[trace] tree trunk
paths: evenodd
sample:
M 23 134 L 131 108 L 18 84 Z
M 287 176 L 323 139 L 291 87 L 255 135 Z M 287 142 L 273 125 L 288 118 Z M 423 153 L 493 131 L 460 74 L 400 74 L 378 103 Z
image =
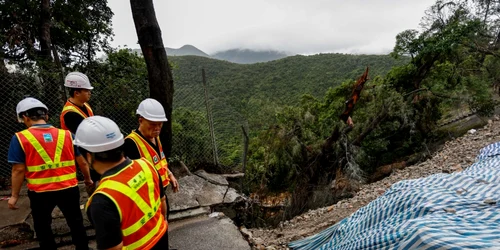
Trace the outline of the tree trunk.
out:
M 50 62 L 51 60 L 51 40 L 50 31 L 51 21 L 50 4 L 50 0 L 41 0 L 41 4 L 40 25 L 40 57 L 46 62 Z
M 52 56 L 51 27 L 51 17 L 50 0 L 41 0 L 40 11 L 40 31 L 39 35 L 40 43 L 40 50 L 37 62 L 41 69 L 40 76 L 43 81 L 44 86 L 43 93 L 43 100 L 52 114 L 57 114 L 64 102 L 58 104 L 56 100 L 60 100 L 60 87 L 58 78 L 56 77 L 58 73 L 54 64 Z
M 151 98 L 158 100 L 163 106 L 168 120 L 163 127 L 160 136 L 167 157 L 171 155 L 172 141 L 172 122 L 171 118 L 172 110 L 173 96 L 174 90 L 172 73 L 167 59 L 167 55 L 163 43 L 161 35 L 161 30 L 158 24 L 152 0 L 130 0 L 133 17 L 140 46 L 147 65 L 150 94 Z

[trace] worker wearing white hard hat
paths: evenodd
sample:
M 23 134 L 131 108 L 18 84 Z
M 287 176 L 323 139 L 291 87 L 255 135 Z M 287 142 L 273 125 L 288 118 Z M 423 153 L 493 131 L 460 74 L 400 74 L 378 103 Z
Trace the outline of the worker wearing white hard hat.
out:
M 88 103 L 90 99 L 92 87 L 89 78 L 85 74 L 78 72 L 69 72 L 65 78 L 64 86 L 68 88 L 70 97 L 65 104 L 60 115 L 60 120 L 61 128 L 71 131 L 73 134 L 76 133 L 77 128 L 82 121 L 86 118 L 94 115 L 93 111 Z M 92 180 L 96 183 L 99 181 L 100 177 L 95 171 L 91 170 L 90 172 Z M 87 191 L 91 194 L 94 188 L 90 187 Z
M 60 118 L 61 128 L 69 130 L 73 133 L 75 133 L 78 126 L 82 120 L 88 117 L 93 116 L 93 112 L 88 103 L 90 99 L 91 95 L 91 91 L 93 88 L 90 83 L 89 78 L 85 74 L 78 72 L 70 72 L 65 78 L 64 86 L 69 88 L 69 93 L 70 97 L 67 101 L 61 113 Z
M 70 227 L 72 239 L 76 249 L 88 249 L 88 241 L 80 208 L 80 196 L 76 174 L 75 159 L 84 175 L 85 183 L 88 187 L 93 184 L 90 178 L 89 169 L 85 160 L 73 144 L 72 134 L 68 131 L 56 128 L 47 123 L 48 117 L 48 109 L 46 105 L 34 98 L 28 97 L 19 102 L 16 108 L 17 120 L 26 125 L 27 129 L 17 133 L 12 137 L 8 154 L 8 162 L 12 164 L 12 194 L 8 202 L 9 209 L 18 209 L 17 203 L 23 181 L 27 179 L 28 195 L 35 230 L 41 249 L 57 249 L 51 226 L 53 209 L 58 206 Z
M 163 150 L 159 135 L 164 122 L 168 121 L 167 120 L 163 106 L 156 100 L 151 98 L 147 98 L 140 103 L 137 109 L 136 114 L 138 115 L 139 127 L 128 135 L 125 140 L 124 151 L 125 149 L 125 155 L 131 159 L 136 159 L 145 158 L 153 164 L 162 178 L 164 188 L 171 184 L 173 191 L 178 193 L 179 185 L 173 173 L 169 170 L 167 160 Z M 168 217 L 168 209 L 167 207 L 167 219 Z
M 123 155 L 123 149 L 124 137 L 116 124 L 108 118 L 100 116 L 93 116 L 83 120 L 77 130 L 74 142 L 90 164 L 102 177 L 96 189 L 87 202 L 86 211 L 96 231 L 96 240 L 98 249 L 168 249 L 168 224 L 165 220 L 166 200 L 161 182 L 161 178 L 152 164 L 143 159 L 131 160 Z

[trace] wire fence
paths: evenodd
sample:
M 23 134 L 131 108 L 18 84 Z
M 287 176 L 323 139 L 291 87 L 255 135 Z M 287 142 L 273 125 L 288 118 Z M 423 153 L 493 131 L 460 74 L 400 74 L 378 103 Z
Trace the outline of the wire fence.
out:
M 199 81 L 189 83 L 193 86 L 176 86 L 174 98 L 172 121 L 173 130 L 171 161 L 179 160 L 184 162 L 189 168 L 218 165 L 227 169 L 241 166 L 242 162 L 243 136 L 241 126 L 246 124 L 246 119 L 236 110 L 222 101 L 208 89 L 208 83 L 204 89 L 200 71 Z M 47 74 L 41 74 L 35 71 L 18 70 L 0 71 L 0 83 L 4 89 L 0 93 L 0 101 L 2 108 L 0 118 L 3 126 L 0 130 L 0 154 L 5 158 L 0 164 L 0 178 L 7 179 L 11 176 L 11 167 L 7 161 L 7 157 L 10 140 L 16 132 L 26 129 L 24 125 L 17 122 L 15 109 L 18 102 L 28 96 L 35 97 L 47 105 L 49 109 L 49 123 L 60 128 L 59 115 L 68 96 L 62 82 L 66 73 L 55 69 Z M 91 69 L 83 72 L 88 76 L 94 88 L 89 102 L 95 114 L 108 117 L 116 122 L 125 136 L 138 127 L 138 123 L 135 112 L 139 103 L 149 96 L 149 87 L 146 75 L 133 73 L 125 75 L 114 74 L 104 71 Z

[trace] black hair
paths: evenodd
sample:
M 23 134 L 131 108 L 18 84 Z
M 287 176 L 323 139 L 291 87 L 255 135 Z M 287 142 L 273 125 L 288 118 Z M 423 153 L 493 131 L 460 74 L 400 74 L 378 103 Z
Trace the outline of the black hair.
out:
M 94 159 L 101 162 L 108 163 L 112 163 L 120 161 L 124 156 L 124 151 L 122 146 L 120 146 L 120 147 L 106 151 L 102 152 L 94 153 Z M 78 147 L 78 148 L 80 152 L 85 158 L 86 153 L 90 153 L 92 154 L 93 153 L 81 147 Z
M 82 90 L 80 89 L 75 88 L 71 88 L 70 87 L 69 92 L 70 97 L 74 97 L 76 91 Z
M 47 121 L 48 110 L 44 108 L 38 107 L 37 108 L 33 108 L 26 111 L 22 112 L 19 113 L 19 118 L 22 119 L 24 115 L 33 121 L 37 121 L 42 120 Z

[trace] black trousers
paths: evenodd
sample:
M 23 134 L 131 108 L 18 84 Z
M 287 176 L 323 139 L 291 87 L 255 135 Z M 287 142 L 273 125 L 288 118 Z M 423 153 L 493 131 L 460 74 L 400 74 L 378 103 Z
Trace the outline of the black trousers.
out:
M 150 249 L 152 250 L 167 250 L 171 248 L 169 248 L 168 235 L 168 230 L 167 230 L 160 240 L 155 244 L 155 246 Z
M 28 191 L 28 196 L 30 200 L 30 205 L 32 212 L 34 227 L 41 249 L 57 249 L 51 226 L 52 222 L 52 212 L 56 205 L 63 214 L 70 229 L 73 243 L 76 247 L 77 250 L 88 250 L 88 241 L 85 229 L 83 223 L 83 219 L 80 208 L 80 195 L 78 186 L 58 191 L 44 192 L 39 193 L 32 191 Z
M 165 218 L 168 222 L 170 211 L 170 207 L 166 191 L 166 187 L 165 190 L 165 194 L 167 209 L 166 214 L 166 218 Z

